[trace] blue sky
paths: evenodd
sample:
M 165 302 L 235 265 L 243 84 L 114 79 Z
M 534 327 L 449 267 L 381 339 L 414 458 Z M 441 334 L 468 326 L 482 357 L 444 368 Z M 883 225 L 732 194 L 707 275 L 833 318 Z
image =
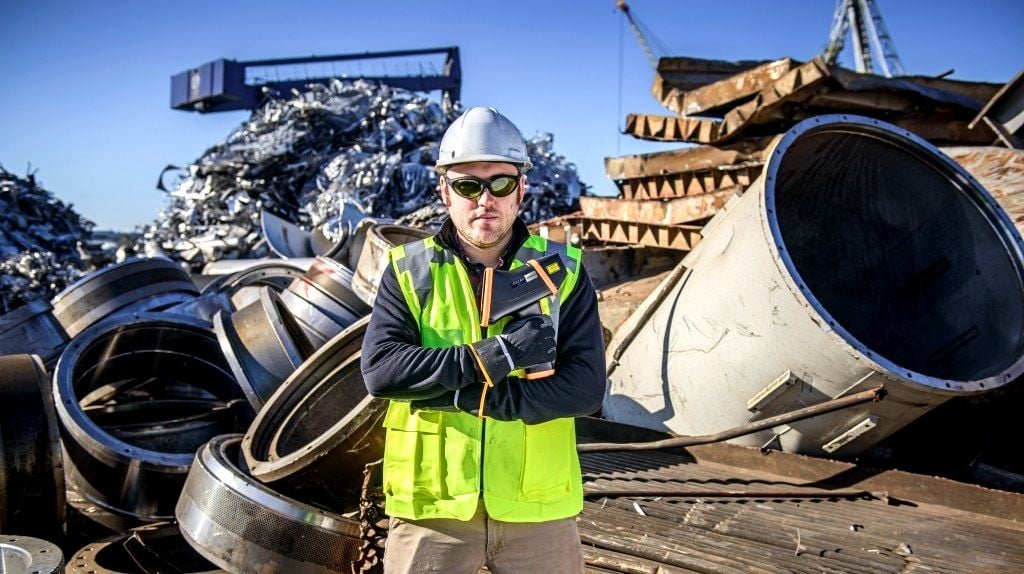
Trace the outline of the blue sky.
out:
M 555 133 L 555 150 L 577 165 L 582 179 L 601 194 L 614 194 L 614 185 L 604 176 L 603 157 L 679 147 L 638 141 L 619 135 L 626 113 L 668 113 L 649 95 L 653 73 L 612 0 L 483 2 L 479 1 L 276 1 L 42 1 L 5 3 L 0 20 L 0 165 L 22 176 L 30 163 L 43 185 L 103 228 L 123 228 L 152 221 L 164 203 L 164 195 L 153 187 L 163 165 L 190 163 L 247 117 L 245 111 L 202 115 L 169 108 L 170 75 L 221 57 L 244 60 L 459 45 L 462 55 L 464 104 L 495 106 L 517 123 L 527 137 L 539 130 Z M 832 0 L 747 1 L 631 0 L 632 9 L 674 55 L 721 59 L 810 58 L 821 51 L 827 38 L 834 4 Z M 904 66 L 910 74 L 937 74 L 954 67 L 956 78 L 1004 83 L 1024 65 L 1024 1 L 879 0 L 879 5 Z

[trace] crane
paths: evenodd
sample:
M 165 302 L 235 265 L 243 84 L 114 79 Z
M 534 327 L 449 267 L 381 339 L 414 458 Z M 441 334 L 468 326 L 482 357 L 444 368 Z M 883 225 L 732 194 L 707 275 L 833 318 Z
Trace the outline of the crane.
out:
M 651 37 L 653 41 L 660 44 L 650 31 L 644 32 L 646 28 L 637 18 L 635 18 L 625 0 L 617 0 L 616 4 L 616 8 L 622 12 L 629 23 L 635 37 L 653 69 L 657 70 L 659 58 L 659 54 L 656 54 L 650 43 L 648 42 L 647 37 Z M 664 53 L 663 48 L 658 51 Z
M 329 72 L 323 67 L 346 62 L 357 62 L 360 66 L 357 73 L 345 76 L 415 91 L 441 90 L 444 104 L 449 106 L 460 99 L 461 69 L 458 46 L 440 48 L 363 53 L 245 61 L 219 59 L 172 76 L 171 85 L 171 108 L 204 113 L 257 108 L 263 99 L 263 88 L 269 88 L 282 92 L 316 82 L 324 82 L 341 74 Z M 380 66 L 369 67 L 370 73 L 362 72 L 362 62 L 426 56 L 444 57 L 443 69 L 428 71 L 421 67 L 417 72 L 394 75 L 379 72 Z M 312 65 L 322 73 L 289 79 L 268 79 L 256 76 L 254 72 L 262 72 L 268 75 L 279 67 Z
M 824 58 L 829 65 L 834 65 L 844 47 L 847 32 L 851 35 L 854 47 L 854 56 L 857 71 L 861 73 L 875 73 L 875 64 L 886 78 L 905 74 L 904 69 L 876 4 L 874 0 L 837 0 L 828 43 L 823 54 Z

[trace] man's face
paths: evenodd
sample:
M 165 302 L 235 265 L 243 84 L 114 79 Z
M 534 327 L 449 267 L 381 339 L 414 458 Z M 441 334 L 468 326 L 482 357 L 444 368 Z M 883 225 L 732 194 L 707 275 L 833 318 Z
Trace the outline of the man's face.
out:
M 487 249 L 498 244 L 508 235 L 516 218 L 525 188 L 525 177 L 520 175 L 517 168 L 512 164 L 492 162 L 473 162 L 452 166 L 441 179 L 455 180 L 460 177 L 471 176 L 486 180 L 499 175 L 507 175 L 519 178 L 519 186 L 516 191 L 505 197 L 495 197 L 488 188 L 477 199 L 469 199 L 461 196 L 453 191 L 447 181 L 441 181 L 441 190 L 442 198 L 461 239 L 480 249 Z

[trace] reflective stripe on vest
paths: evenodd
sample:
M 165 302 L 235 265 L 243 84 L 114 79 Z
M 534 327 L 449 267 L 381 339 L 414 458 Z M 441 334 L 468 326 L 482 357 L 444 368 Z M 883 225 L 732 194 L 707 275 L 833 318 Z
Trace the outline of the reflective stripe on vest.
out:
M 391 401 L 384 423 L 387 431 L 384 462 L 384 484 L 387 514 L 405 519 L 448 518 L 467 520 L 475 513 L 480 496 L 480 472 L 483 468 L 483 498 L 490 517 L 511 522 L 538 522 L 574 516 L 582 510 L 582 479 L 575 447 L 575 430 L 573 418 L 557 419 L 537 425 L 478 418 L 467 413 L 420 410 L 411 413 L 408 402 Z M 418 325 L 423 347 L 440 348 L 479 341 L 482 337 L 478 307 L 464 264 L 432 238 L 391 249 L 388 255 L 407 304 Z M 558 253 L 568 269 L 557 299 L 541 306 L 556 319 L 562 303 L 574 289 L 579 275 L 581 250 L 531 235 L 517 252 L 511 268 L 549 253 Z M 504 319 L 486 329 L 488 337 L 499 333 L 509 319 Z M 486 445 L 481 450 L 481 437 L 485 437 Z

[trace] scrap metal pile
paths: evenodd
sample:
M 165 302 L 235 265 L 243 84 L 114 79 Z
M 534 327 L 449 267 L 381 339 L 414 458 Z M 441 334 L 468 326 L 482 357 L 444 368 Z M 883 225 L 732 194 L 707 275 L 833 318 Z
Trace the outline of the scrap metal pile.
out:
M 20 307 L 33 300 L 49 298 L 82 275 L 89 265 L 79 247 L 90 235 L 93 225 L 39 184 L 32 173 L 22 179 L 0 167 L 0 315 Z
M 940 146 L 989 146 L 997 137 L 989 126 L 974 119 L 987 101 L 998 93 L 1001 85 L 917 76 L 890 78 L 856 72 L 825 64 L 819 57 L 803 63 L 792 59 L 732 62 L 677 57 L 660 59 L 651 94 L 675 115 L 628 114 L 624 131 L 640 139 L 699 145 L 648 154 L 605 158 L 606 172 L 621 192 L 618 198 L 582 197 L 580 215 L 553 222 L 552 227 L 563 226 L 586 241 L 655 246 L 688 251 L 699 241 L 702 224 L 724 207 L 729 198 L 743 191 L 760 175 L 768 148 L 774 138 L 805 119 L 826 114 L 854 114 L 888 121 Z M 977 157 L 967 163 L 978 164 Z
M 342 220 L 346 204 L 374 218 L 419 226 L 437 225 L 445 215 L 436 193 L 436 175 L 432 170 L 440 138 L 459 110 L 446 110 L 422 94 L 365 82 L 334 80 L 327 85 L 314 84 L 288 98 L 271 98 L 221 143 L 208 150 L 186 170 L 169 194 L 170 201 L 142 240 L 198 268 L 212 260 L 267 256 L 269 247 L 262 241 L 261 214 L 265 211 L 307 231 L 317 227 L 331 241 L 343 239 Z M 586 186 L 578 180 L 574 166 L 552 150 L 552 135 L 541 133 L 527 141 L 533 163 L 523 213 L 530 223 L 572 211 Z
M 28 312 L 0 316 L 0 361 L 0 426 L 5 428 L 0 473 L 0 521 L 5 531 L 63 545 L 70 572 L 130 571 L 135 572 L 251 572 L 255 563 L 276 572 L 349 572 L 360 557 L 359 499 L 364 465 L 383 456 L 382 418 L 386 402 L 368 397 L 359 369 L 359 353 L 377 276 L 388 247 L 426 236 L 423 230 L 389 224 L 366 224 L 347 237 L 336 259 L 250 260 L 224 276 L 191 275 L 178 263 L 166 258 L 134 258 L 82 277 L 44 305 L 25 306 Z

